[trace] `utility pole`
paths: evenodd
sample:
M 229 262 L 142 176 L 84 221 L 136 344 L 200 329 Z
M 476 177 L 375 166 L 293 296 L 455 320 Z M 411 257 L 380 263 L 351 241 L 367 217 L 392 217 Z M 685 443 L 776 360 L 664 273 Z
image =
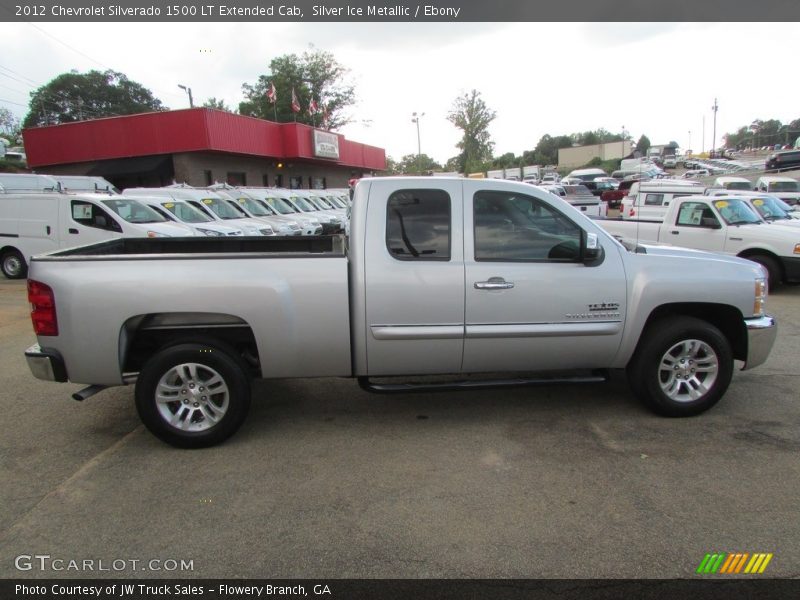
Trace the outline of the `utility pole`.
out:
M 703 114 L 702 121 L 702 138 L 701 153 L 704 153 L 705 143 L 705 117 Z
M 711 150 L 712 154 L 715 152 L 716 130 L 716 119 L 718 108 L 717 97 L 714 100 L 714 105 L 712 106 L 712 110 L 714 114 L 713 119 L 713 127 L 712 146 Z
M 425 114 L 424 112 L 419 114 L 416 112 L 412 112 L 412 121 L 416 124 L 418 140 L 418 171 L 421 176 L 422 170 L 421 151 L 420 132 L 419 121 Z
M 181 84 L 177 84 L 179 88 L 184 90 L 188 95 L 190 106 L 190 108 L 194 108 L 193 103 L 192 91 L 190 87 L 185 86 Z

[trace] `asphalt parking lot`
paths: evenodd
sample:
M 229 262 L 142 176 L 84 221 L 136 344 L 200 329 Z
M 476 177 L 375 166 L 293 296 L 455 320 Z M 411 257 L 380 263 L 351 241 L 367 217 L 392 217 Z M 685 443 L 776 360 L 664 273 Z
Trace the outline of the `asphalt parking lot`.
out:
M 754 370 L 736 373 L 729 392 L 715 409 L 696 418 L 677 420 L 657 418 L 639 406 L 620 375 L 603 385 L 375 397 L 360 390 L 354 381 L 338 379 L 262 382 L 255 386 L 253 407 L 244 428 L 223 446 L 197 451 L 180 451 L 160 443 L 138 423 L 131 388 L 113 388 L 78 404 L 68 394 L 82 386 L 37 381 L 29 373 L 22 353 L 33 341 L 23 282 L 0 279 L 0 408 L 3 412 L 0 463 L 0 577 L 347 577 L 456 578 L 691 577 L 706 552 L 773 552 L 768 576 L 800 577 L 800 407 L 798 401 L 800 342 L 800 287 L 784 287 L 769 298 L 769 311 L 779 318 L 780 333 L 768 363 Z M 127 561 L 119 572 L 17 570 L 15 557 L 39 554 L 64 560 Z M 151 560 L 192 561 L 192 571 L 141 570 Z

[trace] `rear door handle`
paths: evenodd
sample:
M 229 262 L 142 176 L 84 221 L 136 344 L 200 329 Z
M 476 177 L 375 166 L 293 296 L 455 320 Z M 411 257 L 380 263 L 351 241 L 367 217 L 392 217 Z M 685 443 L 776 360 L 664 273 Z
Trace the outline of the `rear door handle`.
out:
M 514 287 L 514 282 L 507 282 L 501 277 L 491 277 L 488 281 L 478 282 L 474 282 L 474 288 L 477 289 L 496 290 L 497 289 L 510 289 Z
M 70 234 L 78 234 L 79 232 L 77 229 L 73 228 L 69 228 L 68 230 Z

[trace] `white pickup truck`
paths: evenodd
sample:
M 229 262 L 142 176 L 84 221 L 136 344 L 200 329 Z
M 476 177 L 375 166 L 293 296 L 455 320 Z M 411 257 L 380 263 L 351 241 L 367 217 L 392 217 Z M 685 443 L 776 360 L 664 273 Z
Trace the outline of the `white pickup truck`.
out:
M 697 414 L 713 406 L 729 387 L 736 359 L 749 369 L 766 361 L 776 335 L 776 324 L 765 312 L 766 285 L 763 268 L 749 261 L 668 247 L 629 250 L 565 201 L 527 184 L 496 180 L 409 178 L 363 178 L 355 188 L 348 248 L 344 236 L 276 238 L 125 239 L 34 257 L 28 286 L 37 343 L 25 352 L 31 372 L 40 379 L 92 384 L 74 396 L 81 400 L 108 386 L 136 383 L 135 402 L 143 422 L 159 438 L 178 447 L 208 446 L 226 439 L 241 425 L 250 404 L 250 378 L 356 377 L 365 389 L 383 392 L 504 386 L 559 381 L 599 383 L 608 369 L 626 369 L 635 394 L 655 412 L 672 417 Z M 456 381 L 427 380 L 420 375 L 454 376 Z
M 793 283 L 800 282 L 800 229 L 792 226 L 765 222 L 743 198 L 735 196 L 698 196 L 679 197 L 669 205 L 663 218 L 655 221 L 611 219 L 597 219 L 597 223 L 614 236 L 638 243 L 659 243 L 738 256 L 761 264 L 768 272 L 770 289 L 782 282 Z

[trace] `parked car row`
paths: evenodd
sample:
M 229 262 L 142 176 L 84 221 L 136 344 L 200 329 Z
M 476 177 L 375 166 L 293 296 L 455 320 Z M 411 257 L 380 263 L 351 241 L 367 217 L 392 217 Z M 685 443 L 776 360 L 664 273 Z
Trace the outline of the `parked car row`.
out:
M 220 184 L 206 188 L 195 188 L 182 184 L 156 188 L 130 188 L 121 192 L 103 178 L 72 176 L 53 176 L 26 174 L 1 174 L 0 179 L 0 269 L 7 278 L 25 278 L 31 256 L 59 249 L 84 245 L 119 237 L 266 236 L 293 236 L 335 234 L 345 231 L 350 198 L 346 190 L 291 190 L 271 188 L 243 188 Z

